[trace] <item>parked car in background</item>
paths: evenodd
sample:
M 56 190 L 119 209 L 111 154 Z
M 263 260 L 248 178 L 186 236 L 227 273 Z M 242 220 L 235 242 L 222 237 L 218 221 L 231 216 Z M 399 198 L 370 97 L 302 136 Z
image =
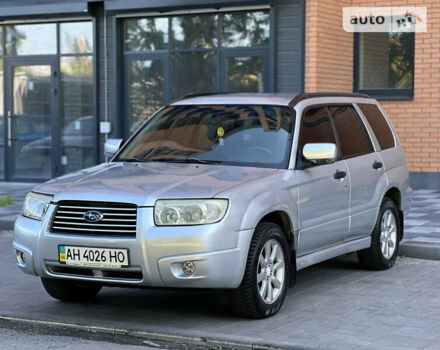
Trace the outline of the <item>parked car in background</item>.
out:
M 85 166 L 89 166 L 93 165 L 94 159 L 94 154 L 93 150 L 95 145 L 94 140 L 94 134 L 96 126 L 96 121 L 94 116 L 84 116 L 76 119 L 66 125 L 62 130 L 60 140 L 60 146 L 63 153 L 67 153 L 69 150 L 73 150 L 77 159 L 71 159 L 69 164 L 71 168 L 78 169 Z M 17 164 L 21 164 L 21 169 L 16 169 L 21 173 L 27 173 L 31 172 L 38 173 L 38 170 L 41 169 L 41 163 L 47 166 L 45 172 L 50 178 L 51 169 L 52 137 L 49 131 L 46 136 L 40 135 L 36 135 L 39 137 L 34 137 L 34 141 L 29 142 L 29 134 L 27 142 L 21 142 L 20 145 L 23 145 L 17 155 L 18 159 Z
M 233 311 L 246 317 L 263 318 L 275 314 L 283 304 L 288 286 L 294 286 L 296 272 L 306 267 L 349 252 L 357 252 L 361 264 L 368 268 L 383 270 L 393 266 L 403 234 L 403 219 L 409 209 L 410 189 L 405 155 L 391 124 L 377 101 L 361 94 L 304 94 L 297 96 L 273 94 L 214 94 L 191 96 L 175 101 L 161 109 L 124 143 L 120 140 L 108 140 L 106 152 L 114 155 L 110 162 L 60 177 L 35 187 L 26 197 L 22 213 L 16 221 L 14 243 L 18 265 L 27 273 L 40 276 L 48 293 L 59 300 L 82 301 L 94 298 L 103 285 L 142 287 L 201 288 L 221 288 L 227 292 Z

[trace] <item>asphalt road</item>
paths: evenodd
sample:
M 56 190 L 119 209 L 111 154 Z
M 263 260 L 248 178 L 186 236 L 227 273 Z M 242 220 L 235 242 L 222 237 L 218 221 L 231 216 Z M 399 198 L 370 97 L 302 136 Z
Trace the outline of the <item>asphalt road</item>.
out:
M 289 291 L 284 305 L 280 312 L 272 318 L 264 320 L 249 320 L 236 317 L 230 313 L 223 293 L 219 291 L 198 291 L 104 288 L 93 304 L 75 304 L 63 303 L 50 298 L 44 291 L 38 278 L 22 274 L 15 265 L 12 247 L 12 235 L 0 235 L 0 321 L 11 320 L 18 324 L 29 322 L 24 320 L 37 320 L 40 326 L 49 328 L 54 326 L 115 335 L 121 334 L 126 336 L 179 343 L 231 347 L 239 345 L 249 348 L 253 345 L 269 345 L 286 348 L 331 349 L 440 349 L 440 262 L 400 258 L 393 269 L 381 272 L 362 270 L 351 257 L 330 261 L 299 272 L 297 286 Z

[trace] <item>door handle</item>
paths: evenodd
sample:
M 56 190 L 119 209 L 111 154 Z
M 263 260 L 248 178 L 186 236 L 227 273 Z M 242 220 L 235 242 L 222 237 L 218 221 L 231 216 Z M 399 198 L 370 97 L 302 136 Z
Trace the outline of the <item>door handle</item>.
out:
M 347 173 L 345 171 L 341 171 L 337 170 L 334 174 L 334 176 L 333 174 L 334 179 L 342 179 L 346 177 Z
M 7 117 L 7 128 L 8 138 L 7 142 L 9 147 L 11 147 L 12 143 L 12 130 L 11 119 L 12 117 L 11 112 L 12 111 L 8 110 Z
M 383 163 L 378 161 L 374 161 L 372 165 L 372 168 L 377 170 L 382 168 L 383 167 Z

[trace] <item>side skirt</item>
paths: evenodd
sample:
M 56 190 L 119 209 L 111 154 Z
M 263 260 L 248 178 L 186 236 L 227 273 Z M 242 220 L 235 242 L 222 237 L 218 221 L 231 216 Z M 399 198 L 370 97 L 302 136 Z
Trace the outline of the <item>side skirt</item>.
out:
M 342 243 L 338 245 L 305 255 L 297 258 L 296 263 L 298 271 L 312 265 L 316 264 L 320 262 L 325 261 L 338 256 L 352 252 L 368 248 L 371 246 L 371 237 L 365 237 L 367 238 L 358 239 L 351 241 Z

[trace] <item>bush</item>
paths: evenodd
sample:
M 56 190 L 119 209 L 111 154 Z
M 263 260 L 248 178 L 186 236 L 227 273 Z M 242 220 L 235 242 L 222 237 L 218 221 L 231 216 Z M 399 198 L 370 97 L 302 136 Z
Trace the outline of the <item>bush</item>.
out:
M 0 207 L 4 207 L 13 205 L 14 204 L 13 202 L 10 194 L 8 194 L 4 197 L 0 197 Z

